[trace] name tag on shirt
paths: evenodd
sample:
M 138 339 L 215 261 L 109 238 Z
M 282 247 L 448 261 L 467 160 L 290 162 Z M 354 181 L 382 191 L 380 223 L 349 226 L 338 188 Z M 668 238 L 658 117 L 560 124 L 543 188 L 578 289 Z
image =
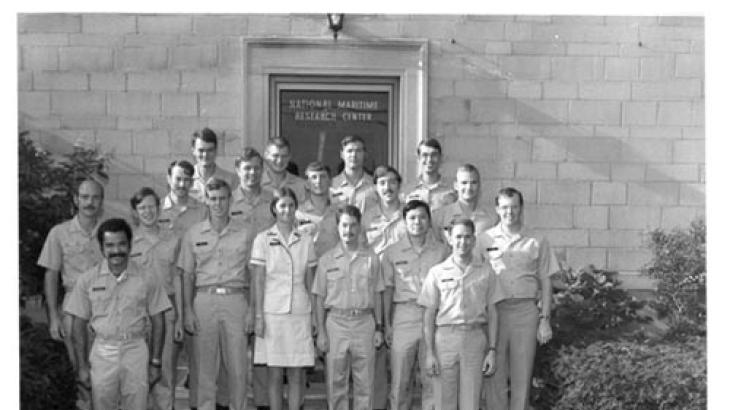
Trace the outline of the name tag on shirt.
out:
M 99 287 L 92 287 L 92 291 L 94 292 L 98 291 L 102 291 L 106 290 L 106 287 L 105 286 L 101 286 Z
M 447 279 L 443 279 L 440 281 L 444 283 L 447 282 L 452 282 L 456 279 L 452 278 L 445 278 Z
M 498 247 L 487 247 L 486 250 L 488 252 L 497 251 L 499 250 Z
M 339 271 L 339 268 L 335 267 L 336 268 L 331 268 L 326 270 L 326 273 Z
M 393 264 L 395 264 L 395 266 L 403 265 L 407 265 L 408 263 L 408 261 L 397 261 Z
M 158 219 L 158 222 L 161 223 L 167 223 L 171 222 L 171 220 L 167 218 L 163 218 L 165 219 Z
M 271 246 L 276 246 L 281 245 L 281 242 L 277 239 L 270 241 L 269 244 Z
M 243 211 L 238 210 L 240 211 L 235 211 L 231 212 L 232 217 L 233 216 L 242 215 L 243 213 Z
M 196 241 L 195 246 L 203 246 L 208 245 L 208 242 L 206 241 L 202 241 L 204 242 L 197 242 Z

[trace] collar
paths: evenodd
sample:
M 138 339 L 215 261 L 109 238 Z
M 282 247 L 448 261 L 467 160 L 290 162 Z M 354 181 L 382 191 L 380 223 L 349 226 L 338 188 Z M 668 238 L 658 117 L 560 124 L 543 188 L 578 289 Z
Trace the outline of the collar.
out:
M 439 187 L 444 187 L 444 188 L 448 187 L 443 175 L 440 175 L 438 181 L 434 183 L 428 184 L 424 182 L 422 178 L 423 174 L 419 174 L 417 178 L 417 181 L 415 185 L 416 188 L 420 188 L 422 187 L 428 189 L 426 190 L 431 190 L 435 189 Z
M 258 195 L 254 196 L 247 195 L 241 185 L 232 192 L 232 198 L 234 202 L 239 202 L 244 201 L 253 205 L 260 203 L 264 198 L 264 196 L 267 191 L 261 187 Z
M 520 239 L 524 236 L 524 229 L 522 229 L 517 233 L 513 235 L 506 233 L 501 223 L 500 223 L 486 231 L 494 238 L 500 238 L 512 242 L 516 241 Z
M 199 170 L 203 167 L 199 164 L 195 164 L 194 166 L 194 170 L 193 179 L 202 179 L 202 172 Z M 213 171 L 209 179 L 217 176 L 219 169 L 215 163 L 213 165 Z
M 262 174 L 261 181 L 261 186 L 268 185 L 274 185 L 273 179 L 271 177 L 271 172 L 268 167 L 264 167 Z M 295 177 L 294 175 L 287 171 L 285 171 L 284 177 L 281 182 L 276 188 L 290 184 Z
M 363 171 L 361 178 L 354 184 L 350 184 L 348 180 L 344 170 L 334 178 L 338 181 L 333 180 L 333 186 L 336 185 L 339 187 L 348 186 L 352 186 L 356 188 L 366 184 L 370 181 L 370 175 Z
M 96 223 L 92 229 L 91 233 L 89 233 L 83 229 L 80 223 L 78 213 L 70 220 L 70 230 L 73 232 L 78 232 L 88 236 L 90 235 L 93 236 L 101 222 L 100 218 L 98 218 Z
M 424 250 L 433 249 L 437 247 L 439 243 L 432 234 L 428 231 L 425 237 L 425 241 L 422 248 Z M 399 241 L 402 245 L 402 251 L 417 250 L 413 243 L 409 234 L 407 234 Z
M 203 203 L 188 195 L 188 201 L 182 210 L 188 209 L 188 208 L 192 209 L 196 209 L 204 205 Z M 162 209 L 165 210 L 172 208 L 176 205 L 173 201 L 170 192 L 163 198 L 162 205 Z
M 289 247 L 297 242 L 301 239 L 301 233 L 294 226 L 288 239 L 284 237 L 279 228 L 277 223 L 273 223 L 275 224 L 267 231 L 267 235 L 271 237 L 274 236 L 278 238 L 283 243 L 287 244 L 287 247 Z
M 478 256 L 473 253 L 472 256 L 472 261 L 468 264 L 463 272 L 463 276 L 467 275 L 476 269 L 482 267 L 482 260 Z M 444 260 L 445 267 L 457 270 L 461 272 L 461 268 L 459 266 L 454 260 L 453 254 Z
M 346 255 L 347 253 L 342 243 L 343 242 L 339 242 L 337 246 L 335 248 L 334 259 L 338 259 Z M 359 245 L 357 250 L 353 254 L 358 257 L 364 256 L 368 255 L 367 254 L 368 249 L 362 247 L 364 246 L 360 245 Z
M 117 277 L 114 276 L 109 269 L 107 260 L 105 258 L 100 265 L 100 269 L 99 271 L 100 275 L 107 275 L 113 278 L 118 283 L 126 280 L 129 276 L 134 274 L 135 268 L 132 261 L 128 260 L 127 268 Z

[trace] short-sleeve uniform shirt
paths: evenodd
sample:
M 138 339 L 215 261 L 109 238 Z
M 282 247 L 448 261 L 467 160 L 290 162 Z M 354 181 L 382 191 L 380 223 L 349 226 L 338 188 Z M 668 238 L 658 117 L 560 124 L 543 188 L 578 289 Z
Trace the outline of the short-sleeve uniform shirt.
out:
M 79 276 L 102 260 L 102 256 L 96 235 L 98 224 L 89 234 L 82 228 L 78 220 L 78 215 L 71 219 L 55 226 L 50 230 L 38 259 L 37 264 L 47 269 L 60 271 L 64 288 L 70 292 Z
M 165 229 L 171 230 L 177 235 L 182 237 L 189 228 L 207 218 L 208 209 L 207 206 L 192 197 L 188 198 L 187 204 L 183 207 L 176 207 L 169 193 L 163 200 L 158 220 L 158 224 Z
M 384 288 L 381 269 L 378 256 L 371 250 L 366 248 L 349 253 L 344 250 L 341 244 L 322 255 L 318 264 L 312 289 L 312 293 L 321 296 L 324 300 L 324 308 L 353 309 L 366 309 L 375 307 L 375 302 L 378 292 L 382 292 Z
M 412 200 L 421 200 L 429 205 L 432 212 L 444 206 L 452 203 L 457 200 L 457 194 L 453 189 L 453 185 L 448 182 L 442 177 L 438 182 L 431 184 L 423 183 L 420 175 L 417 180 L 404 186 L 402 198 L 405 203 Z
M 253 243 L 250 264 L 265 267 L 264 312 L 274 314 L 299 314 L 311 312 L 310 299 L 305 286 L 305 276 L 307 268 L 314 268 L 317 263 L 311 236 L 293 230 L 288 238 L 284 238 L 276 224 L 269 229 L 259 233 Z
M 283 187 L 289 188 L 294 192 L 297 198 L 298 202 L 303 202 L 305 198 L 306 194 L 305 180 L 287 171 L 285 178 L 277 186 L 274 182 L 266 169 L 265 169 L 262 175 L 261 183 L 262 189 L 264 189 L 272 192 L 276 189 L 285 188 Z
M 332 204 L 326 208 L 322 215 L 317 213 L 310 199 L 300 205 L 296 212 L 297 225 L 299 231 L 312 237 L 314 241 L 314 248 L 317 258 L 321 257 L 325 252 L 335 247 L 339 242 L 339 234 L 337 228 L 335 207 Z
M 436 326 L 468 324 L 480 324 L 487 323 L 486 309 L 488 305 L 496 303 L 504 299 L 503 291 L 491 266 L 480 258 L 475 256 L 471 264 L 463 272 L 450 256 L 449 258 L 431 268 L 424 281 L 422 289 L 417 302 L 424 307 L 437 309 Z
M 385 287 L 394 287 L 393 300 L 396 303 L 416 302 L 421 291 L 423 282 L 430 268 L 443 261 L 450 253 L 449 247 L 442 243 L 435 240 L 432 235 L 427 235 L 423 247 L 419 249 L 412 245 L 411 239 L 407 236 L 385 249 L 381 256 L 381 261 Z
M 270 209 L 270 205 L 273 195 L 271 191 L 262 189 L 258 196 L 250 196 L 244 192 L 240 187 L 232 192 L 232 199 L 230 207 L 231 220 L 237 223 L 243 222 L 253 227 L 256 233 L 263 231 L 272 225 L 275 221 Z
M 213 175 L 207 178 L 203 178 L 202 173 L 200 170 L 200 166 L 196 164 L 194 168 L 193 183 L 189 191 L 189 196 L 204 204 L 205 199 L 205 185 L 207 181 L 213 178 L 224 180 L 232 191 L 238 186 L 239 180 L 237 175 L 224 169 L 217 165 L 216 166 Z
M 478 237 L 477 242 L 479 249 L 485 259 L 489 261 L 497 275 L 507 298 L 538 298 L 541 284 L 541 278 L 552 276 L 560 271 L 560 267 L 555 255 L 546 239 L 522 233 L 512 236 L 505 234 L 500 224 L 483 233 Z
M 460 203 L 457 201 L 444 206 L 437 210 L 433 215 L 432 222 L 434 229 L 446 244 L 447 230 L 450 226 L 452 221 L 461 218 L 467 218 L 473 220 L 475 227 L 475 234 L 477 235 L 489 228 L 494 222 L 492 215 L 493 211 L 486 207 L 478 205 L 474 211 L 470 212 L 463 209 Z
M 178 265 L 185 273 L 194 275 L 196 286 L 221 285 L 235 287 L 244 287 L 248 285 L 248 278 L 246 274 L 246 266 L 248 262 L 252 231 L 247 225 L 230 223 L 219 233 L 212 228 L 209 219 L 192 226 L 182 239 L 182 241 Z
M 371 175 L 364 173 L 360 180 L 353 184 L 349 182 L 343 170 L 343 172 L 333 178 L 330 190 L 332 198 L 343 205 L 347 204 L 357 206 L 362 212 L 365 202 L 369 198 L 377 195 L 374 188 L 374 182 Z
M 117 278 L 109 270 L 107 263 L 102 263 L 84 273 L 78 280 L 65 307 L 65 312 L 89 321 L 91 328 L 99 335 L 107 337 L 120 336 L 127 333 L 142 333 L 145 329 L 147 317 L 152 316 L 172 308 L 170 301 L 158 279 L 153 275 L 145 274 L 136 263 L 130 261 L 125 271 Z
M 144 272 L 155 274 L 166 293 L 170 295 L 175 293 L 174 284 L 174 279 L 177 274 L 176 264 L 180 248 L 180 238 L 171 231 L 162 228 L 157 235 L 144 233 L 141 229 L 137 229 L 133 234 L 133 238 L 131 250 L 129 255 L 130 259 L 142 268 Z
M 406 229 L 401 210 L 399 210 L 389 217 L 383 213 L 379 202 L 371 200 L 366 202 L 365 209 L 362 214 L 362 228 L 367 246 L 369 246 L 378 254 L 382 253 L 387 247 L 393 244 L 406 236 Z

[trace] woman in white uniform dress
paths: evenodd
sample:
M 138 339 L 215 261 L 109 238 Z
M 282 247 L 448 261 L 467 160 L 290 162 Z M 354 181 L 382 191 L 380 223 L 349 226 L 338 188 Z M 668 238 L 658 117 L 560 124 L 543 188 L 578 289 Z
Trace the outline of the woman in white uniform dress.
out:
M 270 409 L 275 410 L 283 409 L 282 387 L 283 371 L 287 371 L 289 389 L 288 402 L 290 410 L 298 410 L 301 403 L 304 369 L 314 365 L 314 351 L 311 321 L 312 304 L 310 291 L 317 259 L 311 236 L 297 231 L 295 214 L 298 204 L 294 193 L 290 188 L 275 189 L 270 208 L 276 220 L 274 225 L 258 234 L 254 241 L 251 256 L 251 263 L 254 281 L 255 313 L 255 329 L 257 340 L 255 344 L 254 363 L 268 365 L 268 390 Z

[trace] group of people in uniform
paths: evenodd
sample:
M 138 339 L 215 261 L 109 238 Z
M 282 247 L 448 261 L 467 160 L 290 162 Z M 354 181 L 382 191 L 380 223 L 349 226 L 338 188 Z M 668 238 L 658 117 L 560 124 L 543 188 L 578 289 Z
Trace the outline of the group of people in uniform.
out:
M 471 164 L 460 165 L 452 182 L 440 172 L 442 149 L 437 139 L 421 140 L 418 146 L 419 176 L 407 185 L 395 168 L 381 164 L 370 175 L 363 167 L 366 148 L 362 138 L 350 134 L 341 140 L 342 171 L 336 177 L 321 161 L 306 165 L 303 178 L 289 172 L 291 153 L 288 141 L 283 137 L 269 138 L 262 154 L 247 146 L 235 160 L 235 175 L 216 166 L 217 136 L 208 128 L 194 133 L 191 146 L 195 164 L 179 159 L 167 167 L 168 193 L 162 198 L 150 187 L 141 188 L 130 198 L 131 222 L 117 218 L 102 220 L 104 187 L 93 179 L 82 180 L 74 193 L 77 215 L 51 229 L 37 263 L 46 269 L 45 288 L 51 337 L 65 342 L 79 382 L 79 405 L 101 410 L 174 408 L 177 356 L 184 348 L 189 357 L 189 401 L 192 409 L 247 409 L 249 388 L 257 408 L 297 410 L 303 405 L 307 371 L 318 357 L 324 357 L 328 408 L 333 409 L 410 409 L 417 391 L 423 409 L 527 409 L 536 344 L 550 341 L 551 277 L 560 269 L 547 241 L 530 233 L 523 223 L 524 200 L 518 189 L 504 188 L 494 195 L 494 206 L 480 202 L 480 172 Z

